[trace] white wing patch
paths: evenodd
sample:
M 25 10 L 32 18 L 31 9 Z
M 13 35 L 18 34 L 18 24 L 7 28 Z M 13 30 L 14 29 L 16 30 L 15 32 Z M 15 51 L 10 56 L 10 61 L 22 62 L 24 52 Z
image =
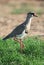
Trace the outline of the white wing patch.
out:
M 23 34 L 17 35 L 16 34 L 16 38 L 21 39 L 22 39 L 28 34 L 25 33 L 25 29 L 22 33 Z

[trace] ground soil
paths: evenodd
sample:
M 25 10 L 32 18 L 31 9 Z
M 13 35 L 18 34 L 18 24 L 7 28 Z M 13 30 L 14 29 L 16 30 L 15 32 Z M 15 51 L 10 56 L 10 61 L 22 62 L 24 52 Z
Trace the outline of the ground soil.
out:
M 0 17 L 0 37 L 4 37 L 10 33 L 15 27 L 24 22 L 26 18 L 26 14 L 20 14 L 18 15 L 10 15 L 2 17 Z M 29 36 L 38 35 L 42 35 L 43 37 L 44 33 L 44 15 L 38 15 L 37 19 L 35 16 L 32 20 L 31 27 L 29 31 L 29 35 L 28 33 Z
M 20 0 L 18 1 L 18 0 L 14 0 L 12 1 L 12 0 L 7 0 L 7 1 L 6 0 L 4 0 L 4 3 L 3 0 L 2 1 L 0 1 L 0 37 L 2 37 L 2 38 L 9 34 L 15 27 L 22 23 L 22 22 L 24 22 L 26 18 L 26 16 L 27 14 L 18 14 L 18 15 L 15 15 L 15 14 L 13 15 L 10 14 L 10 12 L 12 10 L 12 6 L 9 5 L 4 5 L 8 3 L 10 4 L 11 3 L 11 4 L 15 4 L 16 3 L 17 5 L 16 6 L 18 7 L 18 4 L 20 6 L 20 4 L 23 2 L 23 3 L 28 3 L 28 2 L 33 4 L 34 7 L 36 5 L 36 7 L 38 8 L 38 7 L 41 7 L 42 4 L 42 7 L 44 7 L 44 1 L 39 1 L 39 2 L 37 1 L 37 2 L 35 0 L 34 1 L 31 1 L 29 2 L 29 0 Z M 38 17 L 36 18 L 34 17 L 31 24 L 31 27 L 29 31 L 29 33 L 28 36 L 41 35 L 42 37 L 44 37 L 44 14 L 38 15 Z M 7 2 L 7 1 L 9 1 Z M 15 2 L 14 2 L 15 1 Z M 44 38 L 43 38 L 44 39 Z

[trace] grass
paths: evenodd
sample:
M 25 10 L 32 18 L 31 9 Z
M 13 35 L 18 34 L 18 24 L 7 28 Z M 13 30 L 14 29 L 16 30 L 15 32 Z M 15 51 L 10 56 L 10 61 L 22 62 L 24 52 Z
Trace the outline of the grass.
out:
M 20 8 L 13 7 L 12 12 L 11 10 L 11 14 L 20 14 L 30 12 L 30 11 L 35 12 L 40 15 L 44 13 L 44 11 L 43 7 L 38 7 L 34 5 L 27 3 L 22 3 L 21 5 L 20 3 Z M 18 6 L 19 6 L 19 5 L 18 4 Z M 35 10 L 35 8 L 36 8 L 36 9 Z
M 30 12 L 35 12 L 33 11 L 37 12 L 38 15 L 40 15 L 44 13 L 41 9 L 37 9 L 36 11 L 32 8 L 27 8 L 29 9 L 25 8 L 16 9 L 14 8 L 11 12 L 11 14 L 20 14 Z
M 41 40 L 37 37 L 32 37 L 28 38 L 23 41 L 25 46 L 22 53 L 20 51 L 20 46 L 18 42 L 11 39 L 9 39 L 5 41 L 4 41 L 0 39 L 0 65 L 44 65 L 44 40 Z
M 20 3 L 22 4 L 14 3 L 8 3 L 3 5 L 6 6 L 12 9 L 11 10 L 9 13 L 12 14 L 19 14 L 26 13 L 32 11 L 30 12 L 35 12 L 40 15 L 43 14 L 44 14 L 44 8 L 41 4 L 41 6 L 34 4 L 37 2 L 33 3 Z M 39 4 L 40 4 L 40 3 L 39 2 Z
M 12 9 L 11 14 L 20 14 L 30 12 L 35 12 L 40 15 L 44 13 L 44 9 L 43 11 L 42 8 L 39 8 L 35 10 L 33 7 L 26 8 L 28 7 L 24 7 L 22 8 L 18 8 L 20 9 L 14 8 Z

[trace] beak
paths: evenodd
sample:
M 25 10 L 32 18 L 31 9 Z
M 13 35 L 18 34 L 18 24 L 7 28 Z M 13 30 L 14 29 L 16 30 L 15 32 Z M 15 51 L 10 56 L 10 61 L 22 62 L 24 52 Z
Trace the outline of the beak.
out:
M 35 17 L 38 17 L 38 15 L 34 14 Z

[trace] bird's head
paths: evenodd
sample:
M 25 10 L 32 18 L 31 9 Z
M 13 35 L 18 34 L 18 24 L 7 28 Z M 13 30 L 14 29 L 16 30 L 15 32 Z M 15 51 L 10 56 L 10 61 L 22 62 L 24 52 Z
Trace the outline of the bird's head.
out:
M 31 12 L 27 13 L 28 18 L 29 17 L 34 17 L 32 16 L 37 17 L 38 17 L 36 13 L 32 12 Z

